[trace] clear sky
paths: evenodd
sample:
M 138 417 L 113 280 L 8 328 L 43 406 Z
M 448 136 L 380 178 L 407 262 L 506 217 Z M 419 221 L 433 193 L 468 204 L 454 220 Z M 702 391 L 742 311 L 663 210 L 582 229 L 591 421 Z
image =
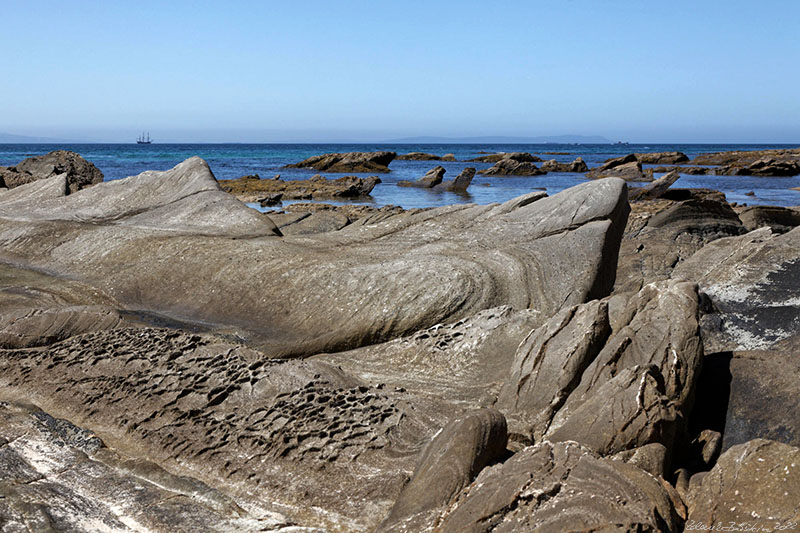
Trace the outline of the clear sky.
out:
M 459 137 L 490 135 L 525 136 L 580 134 L 634 142 L 800 142 L 800 4 L 797 0 L 587 1 L 336 1 L 77 1 L 0 0 L 0 72 L 0 133 L 129 143 L 143 129 L 161 141 L 368 141 L 420 135 Z

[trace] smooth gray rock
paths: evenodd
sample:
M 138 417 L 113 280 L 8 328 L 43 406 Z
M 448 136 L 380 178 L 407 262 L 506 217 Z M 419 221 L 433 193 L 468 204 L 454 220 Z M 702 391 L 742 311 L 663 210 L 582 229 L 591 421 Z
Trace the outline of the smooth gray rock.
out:
M 473 533 L 534 531 L 681 531 L 683 506 L 678 495 L 670 485 L 629 464 L 602 458 L 574 442 L 558 443 L 544 442 L 518 452 L 504 463 L 485 469 L 478 477 L 444 512 L 435 531 Z
M 221 192 L 204 161 L 192 158 L 172 169 L 104 183 L 68 196 L 28 205 L 5 205 L 0 196 L 0 256 L 91 283 L 128 307 L 159 312 L 167 316 L 243 328 L 272 355 L 303 355 L 354 348 L 408 334 L 444 322 L 453 322 L 489 308 L 503 305 L 553 314 L 562 307 L 607 295 L 613 283 L 619 242 L 628 212 L 625 183 L 615 179 L 589 183 L 505 212 L 497 206 L 457 205 L 394 216 L 379 224 L 353 226 L 318 235 L 276 238 L 277 228 L 268 218 Z
M 540 327 L 531 331 L 517 348 L 508 378 L 498 398 L 497 407 L 508 415 L 511 431 L 518 434 L 523 441 L 539 441 L 547 431 L 554 415 L 563 405 L 569 395 L 579 383 L 584 371 L 597 356 L 610 334 L 607 305 L 603 302 L 595 301 L 583 305 L 564 309 Z
M 597 356 L 585 369 L 578 384 L 555 415 L 545 437 L 561 440 L 575 440 L 588 443 L 599 453 L 613 453 L 654 442 L 660 442 L 670 449 L 674 438 L 684 430 L 684 423 L 693 405 L 695 379 L 700 369 L 703 354 L 698 323 L 699 302 L 696 285 L 685 282 L 661 282 L 648 285 L 628 301 L 622 320 Z

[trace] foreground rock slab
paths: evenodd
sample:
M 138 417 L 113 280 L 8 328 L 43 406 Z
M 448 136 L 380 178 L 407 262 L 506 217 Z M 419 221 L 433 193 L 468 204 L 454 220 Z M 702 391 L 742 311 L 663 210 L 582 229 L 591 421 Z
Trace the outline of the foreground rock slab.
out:
M 618 247 L 628 210 L 624 181 L 610 180 L 587 183 L 551 197 L 499 205 L 456 205 L 398 216 L 373 225 L 351 225 L 341 230 L 318 235 L 278 238 L 279 229 L 267 218 L 221 191 L 203 160 L 191 159 L 166 172 L 149 172 L 133 178 L 104 183 L 73 195 L 26 201 L 22 190 L 13 202 L 0 203 L 0 255 L 31 267 L 42 268 L 95 285 L 124 305 L 184 319 L 234 326 L 245 330 L 274 356 L 301 355 L 357 348 L 472 315 L 481 310 L 504 305 L 552 314 L 563 306 L 606 296 L 613 286 Z
M 312 532 L 310 528 L 297 527 L 277 512 L 249 513 L 228 497 L 195 479 L 172 475 L 153 463 L 122 456 L 105 446 L 101 440 L 90 432 L 62 419 L 55 418 L 31 405 L 0 401 L 0 523 L 4 531 L 149 531 L 157 532 L 236 531 Z
M 764 439 L 757 439 L 747 443 L 735 446 L 721 455 L 715 467 L 703 477 L 701 483 L 691 494 L 687 527 L 697 529 L 733 524 L 750 524 L 766 531 L 794 530 L 800 520 L 800 501 L 797 497 L 800 492 L 800 448 Z
M 680 531 L 686 513 L 679 497 L 667 483 L 629 464 L 599 457 L 576 443 L 556 443 L 544 442 L 520 451 L 503 463 L 488 468 L 448 506 L 437 522 L 436 532 L 458 532 L 579 531 L 621 530 L 626 531 Z
M 388 166 L 398 155 L 394 152 L 380 151 L 382 152 L 365 152 L 331 153 L 311 157 L 298 163 L 287 165 L 287 168 L 312 168 L 320 171 L 335 172 L 389 172 Z
M 274 510 L 281 509 L 297 523 L 334 525 L 345 530 L 361 530 L 373 527 L 384 518 L 419 461 L 420 454 L 436 432 L 461 413 L 454 406 L 378 385 L 369 385 L 322 361 L 270 361 L 264 354 L 214 336 L 192 335 L 164 329 L 128 328 L 80 335 L 45 348 L 0 351 L 0 397 L 38 404 L 48 412 L 89 428 L 109 445 L 199 480 L 237 500 L 242 507 Z

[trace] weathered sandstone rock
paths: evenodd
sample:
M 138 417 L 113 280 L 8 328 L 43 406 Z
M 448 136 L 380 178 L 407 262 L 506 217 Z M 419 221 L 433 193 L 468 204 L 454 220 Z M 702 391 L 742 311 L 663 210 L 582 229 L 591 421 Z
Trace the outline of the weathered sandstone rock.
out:
M 642 164 L 634 158 L 634 160 L 626 163 L 614 164 L 605 168 L 609 163 L 597 168 L 593 169 L 586 173 L 587 178 L 595 179 L 613 177 L 624 179 L 627 181 L 642 182 L 646 182 L 653 181 L 653 172 L 649 169 L 645 171 L 642 168 Z
M 388 166 L 398 155 L 394 152 L 361 152 L 339 153 L 330 153 L 311 157 L 298 163 L 287 165 L 287 168 L 312 168 L 319 171 L 334 172 L 389 172 Z
M 774 235 L 769 228 L 762 228 L 741 236 L 724 238 L 707 244 L 690 258 L 676 267 L 671 276 L 676 279 L 696 280 L 702 291 L 710 297 L 712 309 L 703 319 L 703 336 L 706 352 L 710 353 L 719 351 L 764 349 L 797 333 L 800 328 L 800 230 L 796 228 L 782 235 Z
M 659 197 L 664 193 L 679 179 L 680 175 L 678 172 L 673 170 L 660 178 L 642 187 L 629 190 L 629 198 L 631 201 L 638 200 L 655 199 Z
M 668 279 L 676 266 L 690 257 L 706 244 L 720 238 L 739 235 L 745 232 L 741 222 L 733 210 L 719 193 L 670 189 L 661 195 L 663 199 L 648 201 L 633 202 L 632 211 L 621 245 L 615 293 L 623 293 L 637 291 L 646 284 L 655 281 Z M 667 197 L 683 198 L 684 192 L 688 198 L 677 201 L 666 200 Z
M 547 174 L 533 163 L 510 158 L 502 158 L 490 168 L 479 171 L 480 174 L 489 175 L 506 175 L 533 176 Z
M 738 216 L 747 231 L 751 231 L 763 227 L 770 227 L 773 233 L 778 234 L 785 233 L 800 225 L 800 211 L 790 208 L 775 206 L 751 206 L 743 209 L 738 212 Z
M 42 156 L 31 157 L 22 161 L 14 167 L 3 167 L 0 171 L 0 186 L 4 186 L 10 189 L 32 182 L 57 176 L 63 176 L 66 183 L 66 194 L 70 194 L 103 181 L 103 174 L 99 169 L 78 154 L 70 151 L 58 150 Z
M 491 409 L 470 412 L 449 424 L 438 433 L 426 448 L 410 482 L 403 488 L 390 514 L 380 527 L 378 531 L 422 531 L 431 527 L 440 510 L 456 496 L 488 465 L 504 458 L 507 438 L 505 420 L 499 412 Z
M 152 462 L 128 458 L 105 446 L 97 436 L 62 419 L 55 418 L 28 404 L 0 402 L 0 522 L 4 531 L 147 531 L 160 532 L 229 531 L 254 532 L 259 531 L 312 532 L 310 528 L 298 527 L 276 512 L 244 510 L 223 493 L 189 477 L 173 475 Z
M 748 524 L 761 530 L 776 531 L 793 528 L 800 520 L 800 499 L 796 498 L 800 491 L 800 448 L 760 438 L 731 448 L 722 455 L 713 469 L 703 477 L 700 486 L 691 494 L 686 527 L 698 530 L 715 526 L 735 524 Z
M 678 495 L 667 483 L 629 464 L 599 457 L 576 443 L 551 443 L 546 441 L 519 452 L 503 463 L 488 468 L 447 507 L 435 531 L 483 532 L 554 531 L 681 531 L 685 511 Z
M 173 317 L 233 326 L 249 331 L 273 355 L 301 355 L 352 348 L 385 340 L 501 305 L 552 314 L 562 307 L 607 295 L 613 283 L 618 247 L 628 210 L 625 184 L 618 180 L 595 181 L 526 205 L 493 206 L 458 205 L 395 216 L 379 224 L 349 226 L 337 232 L 277 239 L 278 229 L 266 216 L 248 208 L 221 191 L 202 159 L 190 159 L 170 171 L 145 173 L 136 177 L 108 182 L 69 196 L 6 205 L 0 196 L 0 255 L 95 285 L 126 306 L 158 312 Z
M 252 349 L 211 336 L 192 335 L 164 329 L 130 328 L 84 334 L 43 348 L 20 350 L 0 350 L 0 400 L 11 397 L 40 405 L 49 413 L 87 427 L 111 447 L 120 448 L 222 491 L 246 509 L 278 509 L 297 523 L 329 526 L 337 522 L 342 530 L 372 529 L 386 516 L 435 432 L 461 413 L 457 407 L 378 385 L 371 386 L 322 361 L 275 361 Z

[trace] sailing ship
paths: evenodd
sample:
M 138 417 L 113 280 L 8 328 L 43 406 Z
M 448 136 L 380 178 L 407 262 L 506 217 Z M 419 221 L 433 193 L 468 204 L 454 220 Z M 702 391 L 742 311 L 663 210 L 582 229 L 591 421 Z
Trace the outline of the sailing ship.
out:
M 148 132 L 146 138 L 144 132 L 137 140 L 137 144 L 151 144 L 151 140 Z

